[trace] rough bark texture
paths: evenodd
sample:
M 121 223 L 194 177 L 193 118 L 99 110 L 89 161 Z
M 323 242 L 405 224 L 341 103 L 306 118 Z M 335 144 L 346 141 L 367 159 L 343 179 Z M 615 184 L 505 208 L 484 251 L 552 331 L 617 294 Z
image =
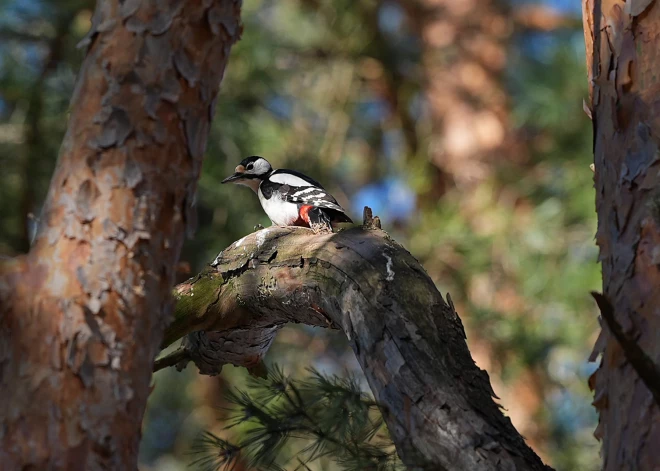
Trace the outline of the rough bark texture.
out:
M 35 245 L 27 256 L 4 263 L 0 280 L 0 468 L 5 469 L 117 469 L 135 469 L 142 417 L 149 389 L 151 367 L 172 311 L 171 286 L 185 230 L 192 228 L 191 207 L 213 110 L 213 105 L 231 47 L 240 34 L 240 0 L 99 0 L 89 35 L 82 45 L 89 47 L 72 101 L 72 112 Z
M 604 294 L 613 307 L 612 312 L 626 337 L 635 339 L 643 352 L 657 365 L 660 360 L 660 248 L 660 209 L 658 145 L 660 141 L 660 5 L 658 1 L 583 0 L 584 23 L 590 91 L 590 111 L 593 119 L 596 204 L 598 215 L 597 239 L 602 265 Z M 594 404 L 601 417 L 595 436 L 601 439 L 605 470 L 639 470 L 660 468 L 660 454 L 657 449 L 660 438 L 660 409 L 646 385 L 626 356 L 625 349 L 605 325 L 594 348 L 593 359 L 602 354 L 600 367 L 590 380 L 595 396 Z
M 363 369 L 377 401 L 381 404 L 388 427 L 402 459 L 412 469 L 441 470 L 548 470 L 527 445 L 495 403 L 487 374 L 476 366 L 469 354 L 462 325 L 451 304 L 446 303 L 425 271 L 410 254 L 374 225 L 369 229 L 357 228 L 334 234 L 314 235 L 306 228 L 268 228 L 245 237 L 222 252 L 208 270 L 177 286 L 175 320 L 166 333 L 166 345 L 185 335 L 184 346 L 169 363 L 183 365 L 191 359 L 207 374 L 218 373 L 225 362 L 249 366 L 264 355 L 278 329 L 287 322 L 339 328 L 345 333 Z

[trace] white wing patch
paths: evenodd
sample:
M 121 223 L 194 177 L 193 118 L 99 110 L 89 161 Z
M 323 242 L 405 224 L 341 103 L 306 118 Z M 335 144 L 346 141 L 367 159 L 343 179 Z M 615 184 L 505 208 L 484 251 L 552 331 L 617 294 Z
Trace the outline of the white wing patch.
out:
M 331 209 L 343 212 L 343 209 L 336 203 L 332 197 L 323 190 L 315 187 L 307 187 L 297 191 L 289 196 L 288 199 L 293 202 L 296 203 L 306 204 L 321 208 Z
M 273 173 L 269 178 L 272 182 L 289 185 L 289 186 L 304 187 L 309 187 L 311 183 L 295 175 L 287 173 Z
M 311 186 L 308 187 L 303 189 L 295 192 L 292 196 L 296 197 L 301 196 L 307 193 L 319 191 L 319 189 L 315 187 Z

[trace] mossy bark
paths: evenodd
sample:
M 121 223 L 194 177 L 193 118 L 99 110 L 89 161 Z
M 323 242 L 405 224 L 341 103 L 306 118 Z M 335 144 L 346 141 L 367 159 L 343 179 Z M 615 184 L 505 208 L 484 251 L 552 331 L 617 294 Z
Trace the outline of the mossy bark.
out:
M 168 341 L 188 333 L 176 360 L 181 365 L 192 359 L 203 373 L 214 374 L 226 363 L 251 366 L 264 355 L 278 329 L 287 322 L 339 328 L 345 333 L 367 378 L 376 399 L 380 404 L 400 456 L 411 469 L 456 470 L 547 469 L 516 431 L 495 402 L 487 374 L 476 366 L 469 353 L 460 319 L 451 305 L 444 300 L 427 274 L 414 257 L 382 231 L 374 227 L 353 229 L 331 234 L 316 235 L 304 228 L 268 228 L 247 236 L 223 251 L 210 269 L 176 287 L 176 320 L 166 334 Z

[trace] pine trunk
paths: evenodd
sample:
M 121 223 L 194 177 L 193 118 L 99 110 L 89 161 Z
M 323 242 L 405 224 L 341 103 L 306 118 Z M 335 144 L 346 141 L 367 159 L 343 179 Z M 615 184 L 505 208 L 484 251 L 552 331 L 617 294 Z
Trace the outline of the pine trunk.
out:
M 512 151 L 509 133 L 507 93 L 504 89 L 503 75 L 507 56 L 507 43 L 511 36 L 512 21 L 502 1 L 484 0 L 476 2 L 445 0 L 415 0 L 402 3 L 420 36 L 425 93 L 433 131 L 429 152 L 431 159 L 440 172 L 434 184 L 435 197 L 455 185 L 472 186 L 489 177 L 498 157 L 511 157 Z
M 648 470 L 660 468 L 660 454 L 657 449 L 660 438 L 660 408 L 648 386 L 653 384 L 653 376 L 638 358 L 644 355 L 652 371 L 660 360 L 660 309 L 660 209 L 658 145 L 660 141 L 660 36 L 655 34 L 660 25 L 660 5 L 657 1 L 583 0 L 584 24 L 590 92 L 590 109 L 593 121 L 596 204 L 598 215 L 597 241 L 602 264 L 604 300 L 600 300 L 604 327 L 595 346 L 593 358 L 602 354 L 599 368 L 589 382 L 595 390 L 594 404 L 601 416 L 596 435 L 601 441 L 605 470 Z
M 52 180 L 37 239 L 28 255 L 3 262 L 0 284 L 0 468 L 57 470 L 136 469 L 142 418 L 150 387 L 151 369 L 173 306 L 171 296 L 175 267 L 186 230 L 192 228 L 191 206 L 201 165 L 215 99 L 231 46 L 240 34 L 240 0 L 193 1 L 98 0 L 90 32 L 83 45 L 89 48 L 77 80 L 68 128 Z

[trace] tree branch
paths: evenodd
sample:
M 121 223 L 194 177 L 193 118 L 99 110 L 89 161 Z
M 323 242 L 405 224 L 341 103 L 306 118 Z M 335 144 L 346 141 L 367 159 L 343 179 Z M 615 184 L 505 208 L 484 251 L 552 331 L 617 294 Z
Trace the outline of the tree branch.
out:
M 603 294 L 594 291 L 590 292 L 596 301 L 606 325 L 620 345 L 626 358 L 652 394 L 657 405 L 660 405 L 660 369 L 648 355 L 644 351 L 635 339 L 625 333 L 622 327 L 616 319 L 613 306 L 610 302 Z
M 5 41 L 12 41 L 31 42 L 44 43 L 50 40 L 50 37 L 40 34 L 36 34 L 30 31 L 25 31 L 17 30 L 9 28 L 2 28 L 0 31 L 0 40 Z
M 400 456 L 411 469 L 445 470 L 548 469 L 527 445 L 495 403 L 487 374 L 476 366 L 469 353 L 462 324 L 455 311 L 444 300 L 420 264 L 388 235 L 371 224 L 365 228 L 357 228 L 332 234 L 314 235 L 306 228 L 267 228 L 245 237 L 223 251 L 208 270 L 176 287 L 175 321 L 166 331 L 166 345 L 185 335 L 184 358 L 196 363 L 203 372 L 218 373 L 223 363 L 252 364 L 263 356 L 278 328 L 286 322 L 341 328 L 348 338 L 383 413 Z

